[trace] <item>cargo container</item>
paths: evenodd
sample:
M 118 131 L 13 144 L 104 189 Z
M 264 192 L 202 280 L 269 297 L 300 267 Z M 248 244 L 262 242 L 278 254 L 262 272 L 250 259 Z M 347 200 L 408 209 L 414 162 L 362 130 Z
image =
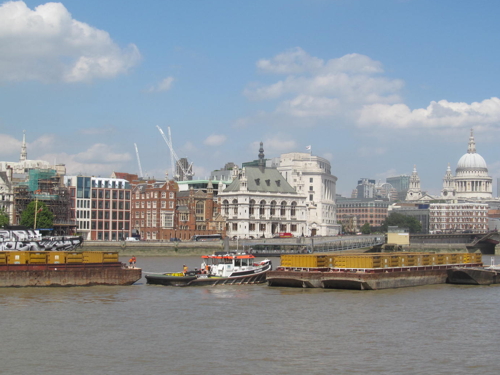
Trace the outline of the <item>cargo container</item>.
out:
M 46 264 L 47 262 L 47 253 L 45 252 L 27 252 L 28 262 L 30 264 Z
M 10 264 L 27 264 L 28 262 L 28 257 L 27 252 L 23 251 L 13 251 L 11 252 L 7 252 L 7 263 Z
M 67 253 L 66 258 L 66 262 L 67 264 L 74 263 L 83 263 L 83 253 L 79 252 L 81 253 L 71 252 L 73 253 Z
M 50 264 L 65 264 L 66 262 L 66 252 L 48 252 L 47 255 L 47 263 Z
M 103 261 L 103 252 L 93 251 L 84 251 L 83 254 L 83 262 L 86 263 L 102 263 Z

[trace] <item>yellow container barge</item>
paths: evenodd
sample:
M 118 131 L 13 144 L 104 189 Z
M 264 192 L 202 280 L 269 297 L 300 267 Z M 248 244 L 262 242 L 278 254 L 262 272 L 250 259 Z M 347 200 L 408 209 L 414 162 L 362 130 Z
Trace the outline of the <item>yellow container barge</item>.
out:
M 130 285 L 142 278 L 142 270 L 138 268 L 129 268 L 120 262 L 117 252 L 86 251 L 82 252 L 72 251 L 0 251 L 0 287 L 60 286 L 121 285 Z
M 281 256 L 281 266 L 267 274 L 267 282 L 271 286 L 310 287 L 348 289 L 381 289 L 447 283 L 447 270 L 456 267 L 482 267 L 482 255 L 478 253 L 447 253 L 443 254 L 425 253 L 394 253 L 320 254 L 287 254 Z

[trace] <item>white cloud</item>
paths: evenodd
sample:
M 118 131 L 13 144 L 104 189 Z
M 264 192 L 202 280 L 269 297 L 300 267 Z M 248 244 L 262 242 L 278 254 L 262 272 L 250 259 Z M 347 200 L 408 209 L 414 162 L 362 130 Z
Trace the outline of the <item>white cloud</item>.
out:
M 111 78 L 117 75 L 126 73 L 140 61 L 140 53 L 133 43 L 122 49 L 114 42 L 106 31 L 100 30 L 80 21 L 75 20 L 62 3 L 46 3 L 31 10 L 23 1 L 17 1 L 0 4 L 0 81 L 24 81 L 33 80 L 45 82 L 80 82 L 103 78 Z
M 80 173 L 94 175 L 108 175 L 115 171 L 128 170 L 130 167 L 131 155 L 127 153 L 115 153 L 109 145 L 101 144 L 94 144 L 85 151 L 76 154 L 60 153 L 49 153 L 44 155 L 39 159 L 51 161 L 55 160 L 59 163 L 65 164 L 68 176 Z
M 219 146 L 226 142 L 227 137 L 224 135 L 218 135 L 214 134 L 209 136 L 202 142 L 206 145 L 211 146 Z
M 4 134 L 0 134 L 0 143 L 3 147 L 0 147 L 0 155 L 9 155 L 17 152 L 20 154 L 21 151 L 22 141 L 18 140 L 13 137 L 9 135 Z
M 109 145 L 103 144 L 93 144 L 90 148 L 83 152 L 77 154 L 72 157 L 76 162 L 85 163 L 97 163 L 101 164 L 118 163 L 130 161 L 132 158 L 129 153 L 115 153 L 111 150 Z
M 80 129 L 80 133 L 86 135 L 94 136 L 97 135 L 103 135 L 113 133 L 117 130 L 115 126 L 109 125 L 108 126 L 93 128 Z
M 263 72 L 277 74 L 286 74 L 285 78 L 274 83 L 266 85 L 253 84 L 248 86 L 242 93 L 252 100 L 282 100 L 276 107 L 275 113 L 292 117 L 302 117 L 329 118 L 349 115 L 359 109 L 363 105 L 377 103 L 393 104 L 401 101 L 400 92 L 404 84 L 402 80 L 388 78 L 381 75 L 383 71 L 381 63 L 361 54 L 350 54 L 326 61 L 309 55 L 300 48 L 296 48 L 280 54 L 270 59 L 262 59 L 257 62 L 257 68 Z
M 160 83 L 155 86 L 151 87 L 148 91 L 149 92 L 160 92 L 167 91 L 171 89 L 174 81 L 175 80 L 173 77 L 169 76 L 161 81 Z
M 274 134 L 276 135 L 267 136 L 262 140 L 263 144 L 264 152 L 267 157 L 272 157 L 285 152 L 291 152 L 298 149 L 298 146 L 295 140 L 290 139 L 284 134 Z M 255 141 L 250 144 L 251 150 L 255 152 L 256 156 L 260 147 L 260 141 Z
M 485 128 L 494 127 L 498 127 L 500 123 L 500 98 L 493 97 L 479 102 L 474 102 L 470 104 L 461 102 L 449 102 L 445 100 L 431 102 L 427 108 L 422 108 L 411 110 L 406 104 L 396 104 L 392 105 L 384 104 L 373 104 L 364 106 L 361 111 L 358 121 L 359 126 L 375 126 L 391 128 L 411 128 L 415 127 L 436 128 L 447 128 L 480 127 Z

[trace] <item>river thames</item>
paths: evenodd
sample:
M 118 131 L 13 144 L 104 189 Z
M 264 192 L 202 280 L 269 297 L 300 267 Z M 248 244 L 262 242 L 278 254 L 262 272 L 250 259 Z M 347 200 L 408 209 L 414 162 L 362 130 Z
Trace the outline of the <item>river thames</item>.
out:
M 26 288 L 3 288 L 0 295 L 1 329 L 1 359 L 0 374 L 224 374 L 483 374 L 498 374 L 500 366 L 498 348 L 500 333 L 500 286 L 470 286 L 440 285 L 376 291 L 364 291 L 276 288 L 260 285 L 191 287 L 182 288 L 148 285 L 143 278 L 133 286 L 119 287 Z M 138 266 L 146 272 L 179 271 L 184 263 L 193 268 L 200 265 L 200 257 L 138 257 Z M 484 256 L 483 261 L 489 264 L 490 256 Z

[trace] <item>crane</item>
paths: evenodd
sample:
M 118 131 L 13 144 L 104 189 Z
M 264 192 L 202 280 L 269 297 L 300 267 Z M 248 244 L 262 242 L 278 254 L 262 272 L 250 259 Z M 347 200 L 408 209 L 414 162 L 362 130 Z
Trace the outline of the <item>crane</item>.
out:
M 139 154 L 138 148 L 136 143 L 134 143 L 135 149 L 136 150 L 136 154 L 139 170 L 140 175 L 138 176 L 141 178 L 143 177 L 143 173 L 141 164 Z
M 169 126 L 168 129 L 168 138 L 165 134 L 161 128 L 157 124 L 157 127 L 163 138 L 170 150 L 171 161 L 172 165 L 172 174 L 178 181 L 180 177 L 177 171 L 179 167 L 182 171 L 183 179 L 188 181 L 189 177 L 195 176 L 192 170 L 193 162 L 186 168 L 179 162 L 179 159 L 173 148 L 172 142 L 171 131 Z

